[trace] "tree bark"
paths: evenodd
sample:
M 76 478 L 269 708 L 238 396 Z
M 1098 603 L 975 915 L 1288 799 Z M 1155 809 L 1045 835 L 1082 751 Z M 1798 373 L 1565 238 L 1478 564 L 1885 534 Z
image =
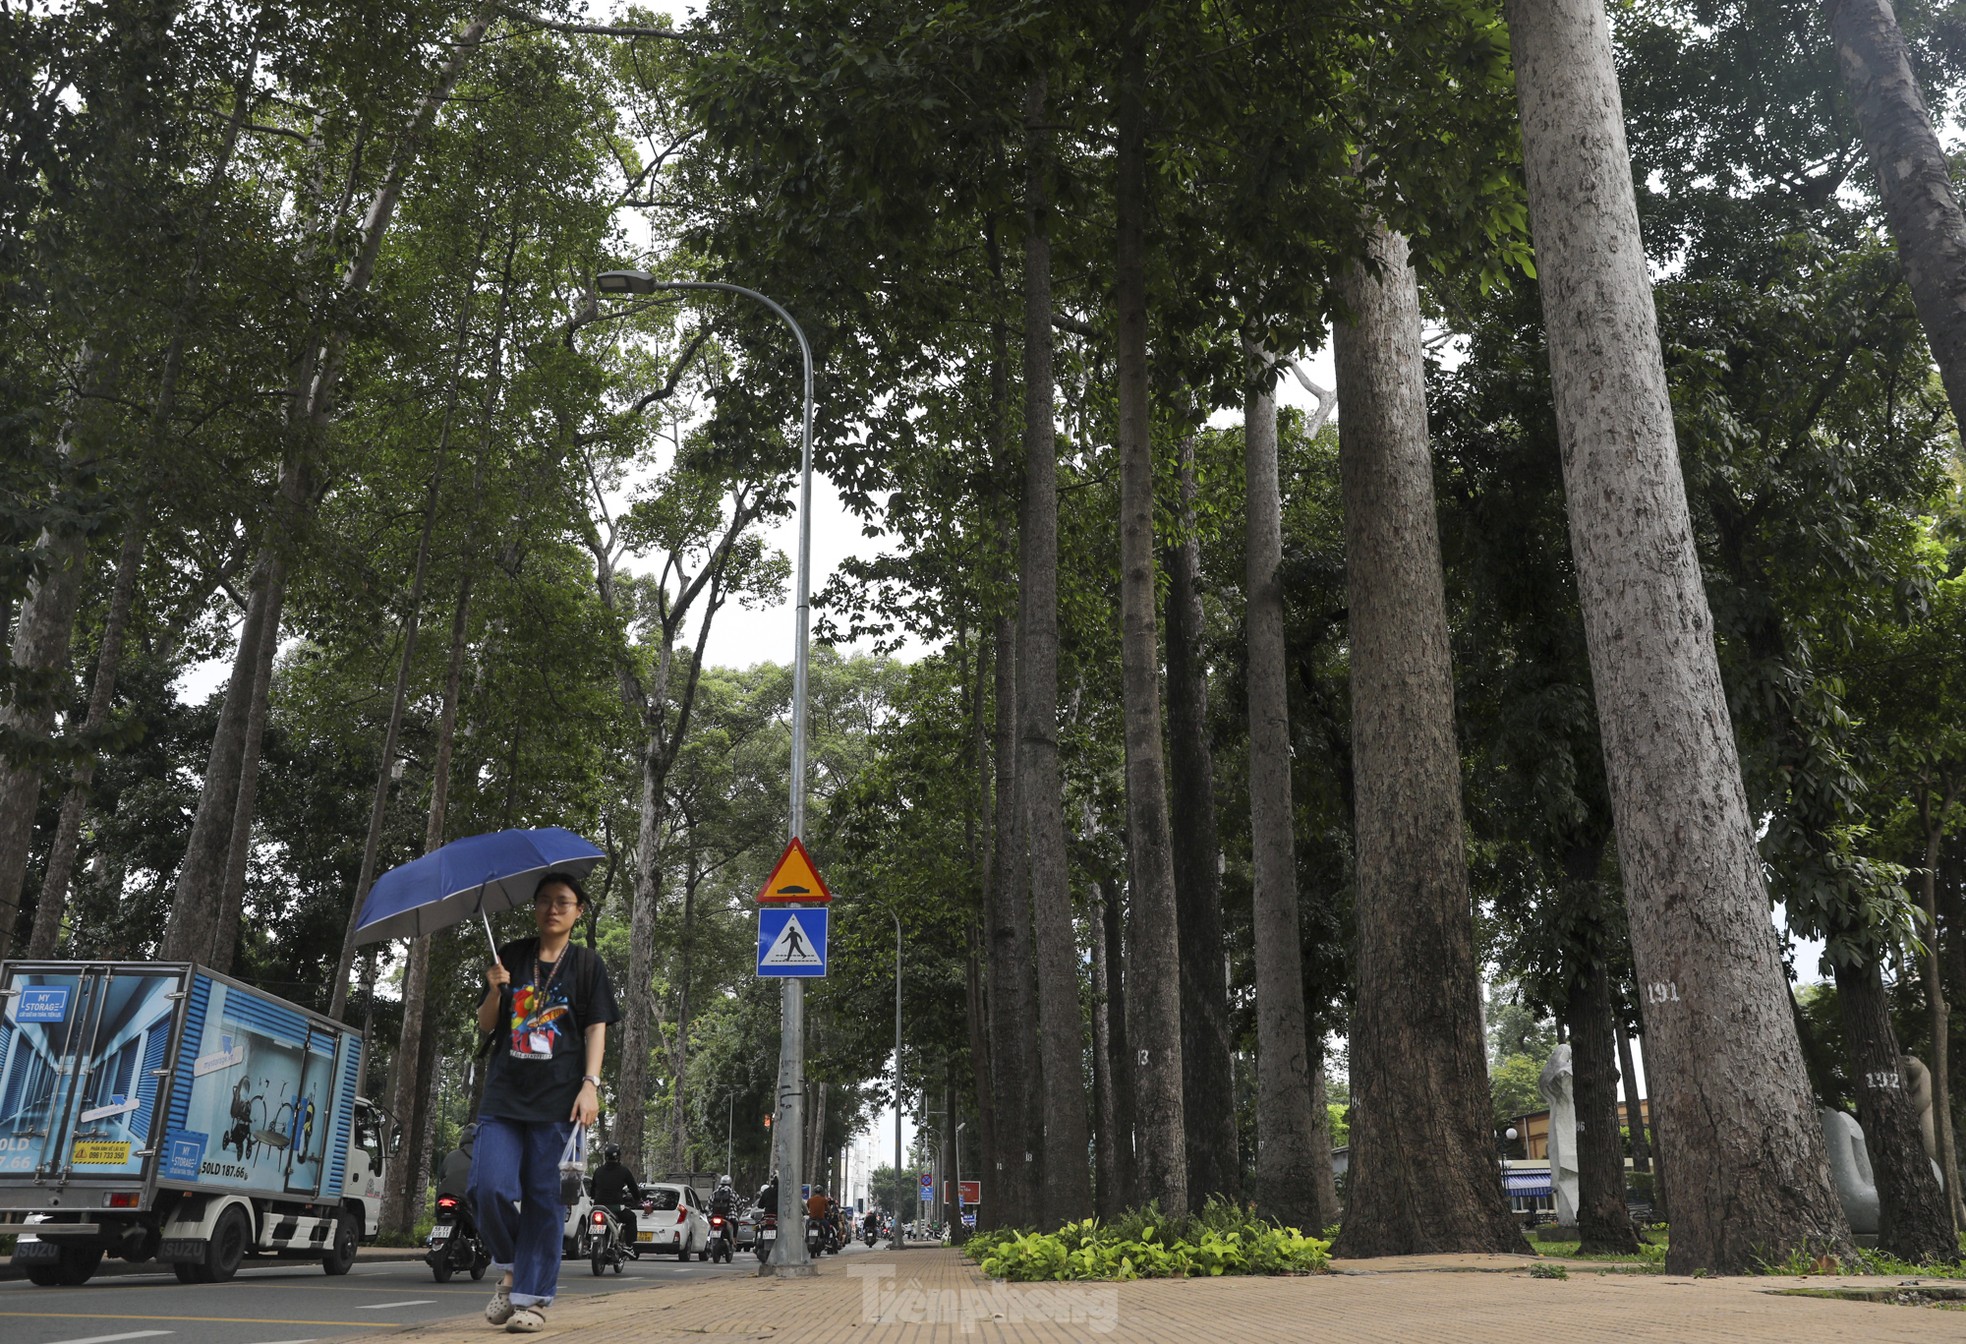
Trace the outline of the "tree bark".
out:
M 1036 1050 L 1037 995 L 1033 965 L 1031 915 L 1026 890 L 1028 874 L 1023 852 L 1023 824 L 1015 765 L 1017 672 L 1016 639 L 1012 618 L 998 616 L 994 634 L 996 649 L 996 856 L 992 864 L 996 882 L 989 898 L 989 993 L 994 1091 L 1001 1104 L 997 1114 L 999 1152 L 992 1159 L 1001 1196 L 983 1207 L 995 1226 L 1022 1227 L 1037 1223 L 1035 1176 L 1041 1119 Z
M 1626 1125 L 1631 1137 L 1633 1172 L 1645 1173 L 1650 1171 L 1650 1151 L 1644 1114 L 1643 1098 L 1640 1096 L 1631 1045 L 1622 1023 L 1613 1011 L 1613 1027 L 1626 1110 Z
M 409 1127 L 427 1105 L 429 1088 L 426 1077 L 433 1059 L 435 1020 L 428 1009 L 431 974 L 431 937 L 412 939 L 403 992 L 403 1020 L 397 1046 L 397 1082 L 391 1105 L 399 1120 Z M 449 780 L 466 642 L 471 581 L 468 573 L 460 582 L 452 626 L 446 682 L 438 721 L 423 853 L 430 853 L 444 843 Z M 422 1184 L 417 1171 L 428 1163 L 428 1151 L 423 1152 L 422 1161 L 405 1163 L 396 1185 L 384 1193 L 383 1226 L 405 1234 L 420 1212 Z M 417 1123 L 408 1131 L 418 1135 L 427 1127 Z
M 1259 349 L 1250 345 L 1244 421 L 1246 492 L 1245 574 L 1249 780 L 1257 1033 L 1257 1193 L 1260 1212 L 1284 1225 L 1315 1231 L 1321 1227 L 1318 1190 L 1320 1165 L 1329 1180 L 1329 1144 L 1319 1151 L 1313 1093 L 1316 1076 L 1310 1057 L 1296 881 L 1283 592 L 1279 574 L 1282 558 L 1276 402 Z
M 1889 0 L 1827 0 L 1824 8 L 1845 89 L 1851 101 L 1914 302 L 1957 424 L 1966 427 L 1966 219 L 1949 163 L 1911 65 L 1910 54 Z
M 1427 432 L 1417 280 L 1403 238 L 1379 225 L 1371 231 L 1369 259 L 1351 263 L 1337 279 L 1344 318 L 1335 329 L 1341 472 L 1349 595 L 1357 854 L 1358 991 L 1350 1041 L 1355 1105 L 1349 1207 L 1339 1242 L 1345 1255 L 1374 1256 L 1450 1251 L 1511 1251 L 1521 1246 L 1496 1173 L 1488 1117 L 1489 1098 L 1465 852 L 1447 622 Z
M 1920 883 L 1920 903 L 1926 917 L 1926 948 L 1920 964 L 1927 1000 L 1936 1145 L 1944 1193 L 1955 1233 L 1966 1224 L 1966 1202 L 1962 1204 L 1952 1111 L 1949 1004 L 1945 988 L 1941 952 L 1943 933 L 1938 917 L 1937 873 L 1944 836 L 1942 820 L 1951 809 L 1956 795 L 1948 786 L 1935 790 L 1929 785 L 1920 790 L 1917 806 L 1925 834 L 1924 862 Z M 1953 939 L 1962 937 L 1962 930 L 1953 930 Z
M 270 606 L 277 632 L 277 611 L 284 589 L 284 560 L 272 549 L 263 549 L 256 565 L 245 617 L 208 759 L 190 838 L 182 861 L 159 958 L 168 961 L 202 960 L 210 953 L 225 876 L 247 732 L 247 723 Z
M 971 1070 L 978 1111 L 978 1150 L 986 1163 L 994 1160 L 998 1153 L 997 1122 L 998 1108 L 993 1082 L 989 994 L 986 983 L 991 892 L 994 881 L 994 856 L 993 793 L 990 776 L 990 741 L 985 709 L 986 690 L 991 676 L 991 640 L 978 639 L 974 679 L 969 697 L 976 783 L 977 830 L 976 859 L 980 889 L 980 916 L 965 918 L 965 983 Z
M 1140 1202 L 1132 1057 L 1128 1042 L 1125 978 L 1124 916 L 1122 896 L 1116 886 L 1108 890 L 1103 915 L 1106 962 L 1107 1015 L 1110 1052 L 1108 1056 L 1114 1103 L 1114 1171 L 1113 1216 Z
M 1875 1179 L 1880 1208 L 1879 1249 L 1909 1262 L 1956 1261 L 1960 1253 L 1947 1204 L 1922 1142 L 1919 1120 L 1911 1101 L 1902 1058 L 1893 1031 L 1878 959 L 1874 956 L 1861 965 L 1839 960 L 1833 966 L 1840 1010 L 1850 1059 L 1851 1081 Z
M 1025 474 L 1019 524 L 1018 786 L 1029 865 L 1029 897 L 1033 914 L 1043 1106 L 1037 1214 L 1040 1226 L 1057 1227 L 1092 1214 L 1078 962 L 1066 852 L 1057 717 L 1058 606 L 1058 518 L 1053 390 L 1048 130 L 1044 130 L 1046 79 L 1040 74 L 1028 88 L 1024 108 L 1027 143 L 1024 315 Z
M 1635 1254 L 1638 1242 L 1625 1202 L 1624 1162 L 1617 1115 L 1618 1074 L 1612 1028 L 1613 1016 L 1609 975 L 1601 961 L 1593 963 L 1573 986 L 1566 1014 L 1572 1043 L 1579 1168 L 1579 1225 L 1582 1254 Z
M 392 788 L 398 741 L 405 711 L 420 624 L 421 608 L 440 497 L 442 469 L 441 464 L 427 487 L 423 524 L 419 539 L 407 608 L 402 621 L 402 645 L 384 737 L 361 865 L 346 924 L 329 1015 L 340 1019 L 345 1008 L 361 910 L 376 875 L 389 796 Z
M 1125 1203 L 1118 1155 L 1122 1137 L 1118 1124 L 1112 1044 L 1108 969 L 1113 959 L 1107 948 L 1105 913 L 1107 902 L 1101 883 L 1093 881 L 1091 891 L 1091 966 L 1093 993 L 1091 1015 L 1095 1129 L 1094 1140 L 1095 1212 L 1103 1221 L 1115 1218 L 1124 1211 Z
M 35 544 L 40 576 L 31 584 L 16 621 L 10 655 L 16 693 L 0 710 L 0 729 L 28 743 L 47 744 L 58 708 L 65 703 L 71 642 L 88 560 L 88 535 L 79 522 L 70 517 L 46 526 Z M 18 759 L 0 755 L 0 958 L 6 958 L 13 942 L 43 778 L 42 763 L 31 753 Z M 96 471 L 97 455 L 91 425 L 96 417 L 89 406 L 77 400 L 62 427 L 58 451 L 61 464 L 58 492 L 79 494 Z M 81 357 L 84 382 L 100 383 L 103 358 L 85 348 Z
M 1309 1220 L 1299 1228 L 1313 1235 L 1322 1235 L 1322 1230 L 1342 1221 L 1343 1209 L 1338 1197 L 1331 1157 L 1333 1147 L 1328 1095 L 1322 1063 L 1313 1066 L 1310 1099 L 1312 1114 L 1312 1186 L 1313 1196 Z
M 1186 821 L 1172 850 L 1179 942 L 1185 1145 L 1190 1208 L 1198 1212 L 1211 1195 L 1239 1203 L 1241 1188 L 1235 1115 L 1220 883 L 1221 856 L 1215 813 L 1213 763 L 1208 737 L 1206 672 L 1202 646 L 1205 630 L 1195 512 L 1195 437 L 1190 433 L 1181 440 L 1179 542 L 1167 552 L 1166 654 L 1171 808 Z
M 1144 0 L 1129 0 L 1123 11 L 1122 46 L 1116 91 L 1115 280 L 1121 576 L 1122 666 L 1131 927 L 1127 938 L 1129 1035 L 1133 1056 L 1140 1194 L 1172 1216 L 1188 1208 L 1176 908 L 1162 741 L 1153 517 L 1154 491 L 1149 385 L 1146 259 L 1147 172 L 1145 90 L 1147 5 Z
M 84 753 L 76 763 L 63 802 L 35 912 L 27 954 L 28 958 L 43 959 L 56 956 L 79 842 L 81 825 L 88 803 L 98 755 L 95 743 L 108 721 L 147 536 L 147 525 L 140 514 L 127 522 L 119 554 L 87 712 L 76 741 Z
M 200 959 L 221 972 L 230 972 L 236 954 L 243 907 L 246 868 L 248 863 L 258 775 L 265 727 L 270 710 L 271 681 L 278 644 L 278 626 L 266 625 L 261 629 L 261 640 L 255 660 L 253 689 L 246 717 L 225 873 L 210 946 Z
M 1852 1255 L 1847 1224 L 1834 1194 L 1792 1020 L 1713 642 L 1712 624 L 1693 539 L 1635 202 L 1608 23 L 1599 0 L 1509 0 L 1528 189 L 1580 599 L 1599 714 L 1638 978 L 1647 996 L 1648 1060 L 1662 1155 L 1676 1190 L 1669 1268 L 1740 1273 L 1792 1251 Z

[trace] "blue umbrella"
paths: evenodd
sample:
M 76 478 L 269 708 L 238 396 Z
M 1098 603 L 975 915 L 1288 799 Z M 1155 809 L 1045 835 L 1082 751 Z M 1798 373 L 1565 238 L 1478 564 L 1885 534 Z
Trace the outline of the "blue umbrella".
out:
M 362 907 L 354 942 L 359 944 L 425 935 L 479 916 L 497 954 L 487 915 L 529 903 L 541 878 L 554 871 L 582 878 L 606 855 L 589 841 L 562 827 L 509 830 L 462 838 L 383 874 L 374 882 Z

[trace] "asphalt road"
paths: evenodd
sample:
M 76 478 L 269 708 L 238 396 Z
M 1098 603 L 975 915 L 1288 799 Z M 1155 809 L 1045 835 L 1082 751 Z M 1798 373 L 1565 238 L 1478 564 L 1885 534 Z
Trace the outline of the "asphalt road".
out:
M 481 1283 L 461 1275 L 440 1286 L 420 1261 L 358 1264 L 344 1277 L 330 1278 L 312 1264 L 284 1264 L 245 1268 L 228 1284 L 180 1285 L 171 1271 L 102 1277 L 80 1288 L 41 1288 L 24 1281 L 0 1282 L 0 1339 L 9 1344 L 104 1344 L 153 1340 L 158 1344 L 317 1344 L 474 1312 L 489 1298 L 495 1278 L 490 1271 Z M 565 1260 L 559 1286 L 561 1299 L 590 1293 L 647 1290 L 709 1276 L 757 1273 L 756 1258 L 740 1253 L 731 1266 L 667 1258 L 628 1263 L 621 1272 L 595 1277 L 587 1261 Z

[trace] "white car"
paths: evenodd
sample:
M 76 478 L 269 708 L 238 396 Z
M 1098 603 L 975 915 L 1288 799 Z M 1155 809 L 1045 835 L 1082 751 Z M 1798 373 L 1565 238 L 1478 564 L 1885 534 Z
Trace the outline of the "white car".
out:
M 589 1217 L 594 1206 L 589 1188 L 591 1184 L 591 1179 L 583 1180 L 580 1197 L 576 1203 L 566 1207 L 566 1217 L 563 1227 L 563 1256 L 578 1259 L 587 1259 L 590 1252 L 591 1233 Z
M 641 1185 L 642 1205 L 638 1217 L 637 1247 L 645 1253 L 668 1252 L 684 1260 L 694 1253 L 700 1261 L 709 1258 L 709 1231 L 706 1200 L 690 1187 L 669 1182 Z

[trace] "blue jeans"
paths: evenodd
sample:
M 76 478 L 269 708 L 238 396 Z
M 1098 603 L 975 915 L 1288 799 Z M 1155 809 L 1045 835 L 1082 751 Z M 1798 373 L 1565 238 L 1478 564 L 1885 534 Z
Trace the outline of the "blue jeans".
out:
M 513 1272 L 510 1300 L 517 1307 L 550 1305 L 554 1298 L 562 1259 L 564 1211 L 560 1196 L 559 1162 L 572 1130 L 572 1122 L 531 1123 L 481 1116 L 474 1154 L 473 1170 L 479 1229 L 495 1270 Z

